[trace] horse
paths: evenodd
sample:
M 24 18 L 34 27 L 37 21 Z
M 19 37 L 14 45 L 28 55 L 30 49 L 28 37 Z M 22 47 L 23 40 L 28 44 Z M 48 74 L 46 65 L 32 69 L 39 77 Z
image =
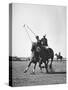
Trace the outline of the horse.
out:
M 57 62 L 59 58 L 61 62 L 63 58 L 60 54 L 59 56 L 56 52 L 55 56 L 57 57 Z
M 51 62 L 49 66 L 52 72 L 52 64 L 54 56 L 54 52 L 53 49 L 49 48 L 42 47 L 40 51 L 40 55 L 41 59 L 39 63 L 39 65 L 40 69 L 44 67 L 41 67 L 42 61 L 45 65 L 46 70 L 48 73 L 48 67 L 49 59 L 51 59 Z
M 34 65 L 33 72 L 34 74 L 35 71 L 35 67 L 36 69 L 37 62 L 39 62 L 40 56 L 39 58 L 39 53 L 40 47 L 37 47 L 37 44 L 35 43 L 32 44 L 32 50 L 31 48 L 32 54 L 32 58 L 31 56 L 30 61 L 27 67 L 24 71 L 24 73 L 26 73 L 33 62 Z
M 54 56 L 54 51 L 50 48 L 46 49 L 42 46 L 43 47 L 40 47 L 35 44 L 34 43 L 34 48 L 33 46 L 34 51 L 34 55 L 31 59 L 27 67 L 24 71 L 24 73 L 26 73 L 33 62 L 34 64 L 33 73 L 35 73 L 35 70 L 37 62 L 39 62 L 39 67 L 41 71 L 43 67 L 44 69 L 45 67 L 47 73 L 48 71 L 48 67 L 49 59 L 51 59 L 50 68 L 52 71 L 52 64 Z M 41 66 L 41 65 L 43 62 L 45 66 Z

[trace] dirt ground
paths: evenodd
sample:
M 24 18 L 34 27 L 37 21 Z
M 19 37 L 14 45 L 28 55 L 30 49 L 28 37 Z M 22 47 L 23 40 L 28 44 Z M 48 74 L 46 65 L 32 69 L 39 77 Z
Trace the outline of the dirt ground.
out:
M 41 72 L 38 66 L 38 64 L 37 64 L 35 72 L 35 74 L 32 74 L 33 64 L 31 66 L 27 73 L 24 73 L 24 71 L 27 66 L 29 62 L 30 61 L 12 61 L 12 80 L 13 86 L 16 86 L 14 87 L 19 86 L 28 86 L 39 85 L 43 85 L 58 84 L 62 84 L 66 83 L 66 61 L 61 61 L 63 62 L 57 61 L 59 62 L 55 61 L 53 63 L 53 72 L 51 73 L 46 73 L 46 71 L 47 70 L 43 69 L 43 72 Z

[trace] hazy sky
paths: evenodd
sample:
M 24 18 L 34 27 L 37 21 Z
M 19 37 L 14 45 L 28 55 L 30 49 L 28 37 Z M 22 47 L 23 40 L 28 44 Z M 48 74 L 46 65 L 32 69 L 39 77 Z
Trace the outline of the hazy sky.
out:
M 23 29 L 23 25 L 26 24 L 34 31 L 36 35 L 39 35 L 40 39 L 46 34 L 48 36 L 46 36 L 48 40 L 48 44 L 50 48 L 51 47 L 54 51 L 55 53 L 62 52 L 60 53 L 64 56 L 66 56 L 66 7 L 62 6 L 55 6 L 43 5 L 39 5 L 23 4 L 13 4 L 12 19 L 12 55 L 15 56 L 23 57 L 27 57 L 31 55 L 31 48 L 32 44 L 29 38 L 27 33 L 26 32 L 24 27 Z M 33 42 L 37 41 L 36 40 L 34 35 L 28 30 L 28 32 Z

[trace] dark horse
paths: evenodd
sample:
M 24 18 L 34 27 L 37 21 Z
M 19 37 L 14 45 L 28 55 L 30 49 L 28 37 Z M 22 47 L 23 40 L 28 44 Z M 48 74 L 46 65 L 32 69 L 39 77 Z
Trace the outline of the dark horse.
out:
M 39 62 L 39 66 L 42 71 L 42 68 L 47 68 L 46 69 L 47 73 L 48 71 L 48 65 L 49 59 L 51 59 L 50 68 L 52 71 L 52 65 L 54 54 L 53 50 L 50 48 L 45 49 L 43 46 L 41 48 L 39 47 L 35 44 L 34 48 L 35 50 L 34 51 L 34 55 L 31 59 L 29 63 L 27 68 L 24 70 L 24 73 L 26 73 L 33 62 L 34 64 L 33 72 L 35 72 L 35 70 L 37 62 Z M 43 62 L 45 66 L 43 67 L 41 65 Z
M 63 58 L 60 54 L 59 56 L 56 52 L 55 56 L 57 57 L 57 60 L 58 62 L 58 58 L 61 62 Z
M 39 65 L 40 69 L 44 67 L 41 66 L 42 62 L 45 64 L 46 71 L 48 72 L 48 67 L 49 59 L 51 59 L 50 66 L 51 71 L 52 69 L 52 64 L 54 56 L 54 51 L 50 48 L 48 48 L 42 47 L 40 51 L 40 54 L 41 60 L 39 60 Z

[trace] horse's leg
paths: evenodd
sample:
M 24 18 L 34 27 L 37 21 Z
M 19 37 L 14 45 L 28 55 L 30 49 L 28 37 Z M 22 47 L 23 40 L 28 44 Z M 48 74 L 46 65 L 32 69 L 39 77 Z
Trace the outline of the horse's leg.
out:
M 61 62 L 63 58 L 62 56 L 61 60 Z
M 32 61 L 33 60 L 31 60 L 28 65 L 26 69 L 25 68 L 24 73 L 26 73 L 31 65 Z
M 35 70 L 37 62 L 35 63 L 34 64 L 33 73 L 35 73 Z
M 39 62 L 39 67 L 42 73 L 42 68 L 44 68 L 40 65 L 42 64 L 42 59 L 40 59 Z
M 45 66 L 47 74 L 48 72 L 48 61 L 47 64 L 45 60 Z
M 48 59 L 47 62 L 47 66 L 49 62 L 49 61 Z
M 60 61 L 62 61 L 62 57 L 61 55 Z
M 58 61 L 58 56 L 57 58 L 57 63 Z
M 51 60 L 50 66 L 49 66 L 52 72 L 52 67 L 53 57 Z

